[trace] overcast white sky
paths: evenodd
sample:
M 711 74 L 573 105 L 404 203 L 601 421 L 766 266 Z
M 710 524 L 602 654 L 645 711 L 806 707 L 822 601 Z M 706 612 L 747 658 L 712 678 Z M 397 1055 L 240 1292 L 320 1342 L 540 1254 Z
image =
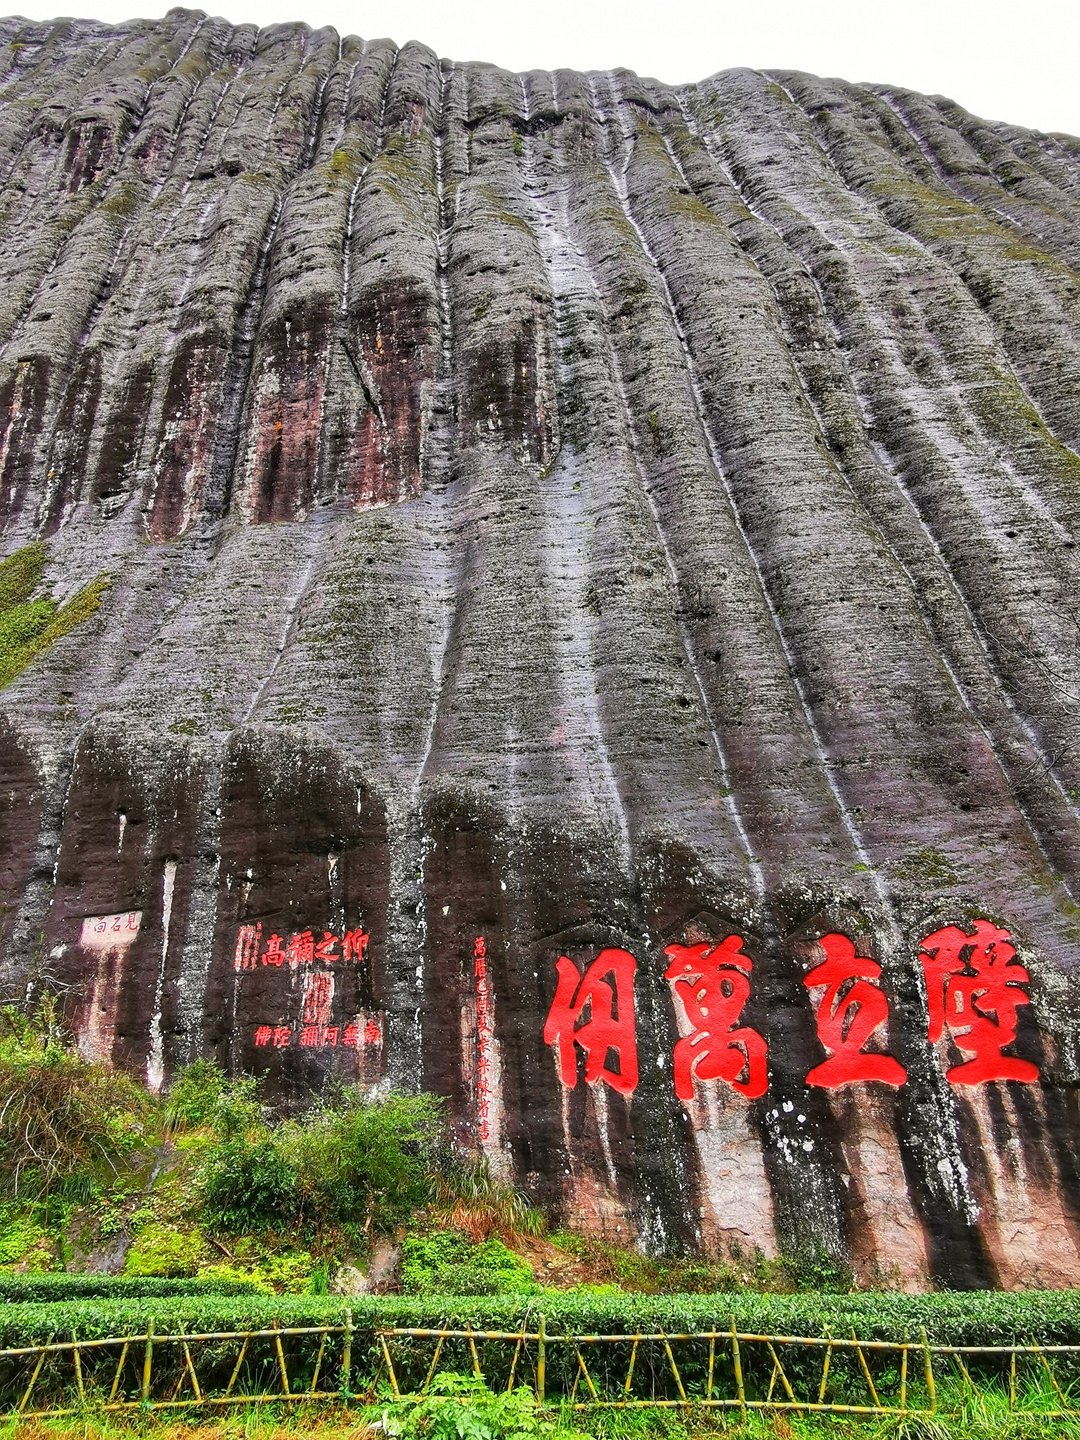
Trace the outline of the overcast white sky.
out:
M 887 81 L 929 93 L 944 93 L 983 117 L 1080 135 L 1080 0 L 841 0 L 576 0 L 261 0 L 226 0 L 209 8 L 235 22 L 267 23 L 297 19 L 369 38 L 420 39 L 453 60 L 487 60 L 515 70 L 564 66 L 583 69 L 623 66 L 671 83 L 694 81 L 731 66 L 787 67 L 859 81 Z M 25 0 L 18 12 L 37 19 L 75 13 L 111 22 L 164 14 L 172 0 Z

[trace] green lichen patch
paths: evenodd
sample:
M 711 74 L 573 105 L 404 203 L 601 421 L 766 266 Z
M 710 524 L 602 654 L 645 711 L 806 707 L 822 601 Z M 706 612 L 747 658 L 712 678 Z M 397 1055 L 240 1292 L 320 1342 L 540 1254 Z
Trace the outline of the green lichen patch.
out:
M 955 868 L 943 852 L 933 847 L 924 847 L 914 852 L 892 867 L 892 873 L 898 879 L 916 883 L 926 883 L 934 885 L 954 885 L 959 878 Z
M 34 542 L 0 563 L 0 688 L 8 684 L 22 672 L 34 657 L 47 651 L 60 639 L 96 612 L 110 583 L 109 575 L 101 574 L 60 607 L 48 596 L 30 597 L 40 588 L 49 550 L 44 542 Z

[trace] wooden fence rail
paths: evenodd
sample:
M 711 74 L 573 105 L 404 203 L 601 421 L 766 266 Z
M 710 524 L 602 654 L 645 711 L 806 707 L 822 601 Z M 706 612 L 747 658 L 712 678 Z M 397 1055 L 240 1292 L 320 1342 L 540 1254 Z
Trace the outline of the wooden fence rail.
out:
M 642 1407 L 819 1412 L 864 1416 L 957 1414 L 969 1399 L 995 1394 L 1004 1409 L 1048 1419 L 1080 1415 L 1070 1396 L 1080 1382 L 1080 1345 L 950 1346 L 930 1343 L 925 1335 L 894 1340 L 774 1335 L 738 1331 L 737 1326 L 693 1332 L 573 1335 L 549 1332 L 543 1314 L 518 1330 L 441 1329 L 406 1327 L 357 1330 L 347 1310 L 344 1324 L 158 1335 L 152 1320 L 143 1334 L 89 1340 L 53 1337 L 47 1343 L 0 1350 L 0 1419 L 72 1415 L 86 1410 L 123 1411 L 279 1403 L 369 1402 L 388 1395 L 401 1402 L 456 1403 L 471 1400 L 458 1381 L 443 1385 L 440 1376 L 464 1374 L 496 1391 L 526 1385 L 542 1406 Z

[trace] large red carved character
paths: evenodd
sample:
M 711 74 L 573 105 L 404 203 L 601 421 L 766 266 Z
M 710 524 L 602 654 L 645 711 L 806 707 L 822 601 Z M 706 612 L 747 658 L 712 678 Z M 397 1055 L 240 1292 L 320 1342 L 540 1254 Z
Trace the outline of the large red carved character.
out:
M 946 1024 L 957 1047 L 972 1057 L 948 1070 L 946 1076 L 950 1083 L 971 1085 L 995 1080 L 1038 1081 L 1038 1067 L 1030 1061 L 1002 1055 L 1002 1049 L 1016 1039 L 1018 1006 L 1031 1003 L 1024 989 L 1029 983 L 1029 973 L 1017 959 L 1010 933 L 982 919 L 974 921 L 975 935 L 969 935 L 956 926 L 945 927 L 924 938 L 919 950 L 926 980 L 929 1014 L 928 1038 L 932 1044 L 939 1040 Z
M 717 945 L 703 943 L 692 946 L 669 945 L 664 954 L 672 961 L 664 975 L 694 1032 L 677 1040 L 674 1050 L 674 1078 L 676 1095 L 685 1102 L 694 1098 L 693 1080 L 723 1079 L 752 1099 L 767 1090 L 766 1041 L 755 1029 L 737 1025 L 750 992 L 751 959 L 742 952 L 742 938 L 735 933 Z
M 562 1084 L 572 1089 L 577 1083 L 576 1043 L 586 1052 L 585 1081 L 590 1084 L 602 1080 L 621 1093 L 631 1095 L 638 1082 L 638 1070 L 633 993 L 636 960 L 630 953 L 620 949 L 604 949 L 588 967 L 583 977 L 569 957 L 561 956 L 557 960 L 558 984 L 542 1035 L 546 1044 L 557 1047 Z M 610 1050 L 616 1053 L 619 1070 L 608 1069 L 607 1060 Z
M 894 1058 L 886 1054 L 864 1052 L 863 1047 L 888 1017 L 888 999 L 877 984 L 882 969 L 875 961 L 855 955 L 853 942 L 843 934 L 828 934 L 819 941 L 827 958 L 803 977 L 808 991 L 823 985 L 826 991 L 818 1006 L 817 1017 L 818 1038 L 832 1054 L 828 1059 L 811 1069 L 806 1078 L 806 1084 L 833 1089 L 847 1084 L 874 1080 L 895 1086 L 904 1084 L 907 1072 Z

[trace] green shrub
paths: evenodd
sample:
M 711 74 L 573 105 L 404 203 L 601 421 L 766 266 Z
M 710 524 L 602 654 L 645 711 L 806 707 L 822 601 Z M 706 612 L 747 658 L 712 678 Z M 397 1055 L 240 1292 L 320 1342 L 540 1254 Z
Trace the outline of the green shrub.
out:
M 53 1259 L 47 1230 L 42 1223 L 41 1207 L 35 1204 L 0 1204 L 0 1268 L 19 1263 L 35 1270 L 51 1270 Z
M 13 1197 L 38 1198 L 59 1193 L 70 1199 L 82 1199 L 92 1193 L 94 1172 L 116 1173 L 117 1162 L 147 1141 L 144 1125 L 153 1104 L 146 1091 L 122 1074 L 82 1060 L 59 1031 L 48 1001 L 32 1022 L 10 1007 L 1 1012 L 5 1028 L 0 1034 L 0 1091 L 5 1099 L 0 1115 L 0 1191 Z
M 221 1143 L 245 1136 L 265 1138 L 270 1132 L 266 1119 L 267 1111 L 257 1098 L 258 1079 L 247 1075 L 230 1080 L 215 1061 L 200 1059 L 181 1069 L 168 1089 L 165 1101 L 165 1123 L 171 1131 L 210 1130 Z
M 560 1440 L 586 1440 L 582 1434 L 544 1416 L 531 1389 L 523 1385 L 495 1392 L 474 1375 L 440 1373 L 432 1379 L 427 1398 L 380 1411 L 380 1427 L 386 1435 L 404 1440 L 534 1440 L 558 1433 Z
M 173 1128 L 191 1128 L 212 1124 L 227 1093 L 229 1083 L 222 1069 L 213 1061 L 199 1059 L 180 1070 L 169 1087 L 166 1098 L 168 1121 Z
M 299 1213 L 301 1198 L 296 1171 L 283 1154 L 275 1137 L 265 1134 L 254 1139 L 240 1135 L 221 1141 L 207 1155 L 200 1177 L 200 1182 L 206 1214 L 210 1223 L 230 1232 L 262 1231 L 294 1223 Z
M 407 1221 L 430 1198 L 432 1169 L 444 1132 L 442 1104 L 436 1097 L 392 1095 L 374 1100 L 366 1099 L 359 1086 L 347 1087 L 302 1120 L 282 1126 L 277 1141 L 296 1173 L 303 1217 L 308 1223 L 340 1225 L 356 1235 L 390 1230 Z
M 402 1245 L 402 1287 L 407 1292 L 418 1294 L 463 1295 L 539 1294 L 540 1289 L 528 1264 L 496 1237 L 475 1245 L 465 1236 L 451 1229 L 424 1236 L 410 1235 Z

